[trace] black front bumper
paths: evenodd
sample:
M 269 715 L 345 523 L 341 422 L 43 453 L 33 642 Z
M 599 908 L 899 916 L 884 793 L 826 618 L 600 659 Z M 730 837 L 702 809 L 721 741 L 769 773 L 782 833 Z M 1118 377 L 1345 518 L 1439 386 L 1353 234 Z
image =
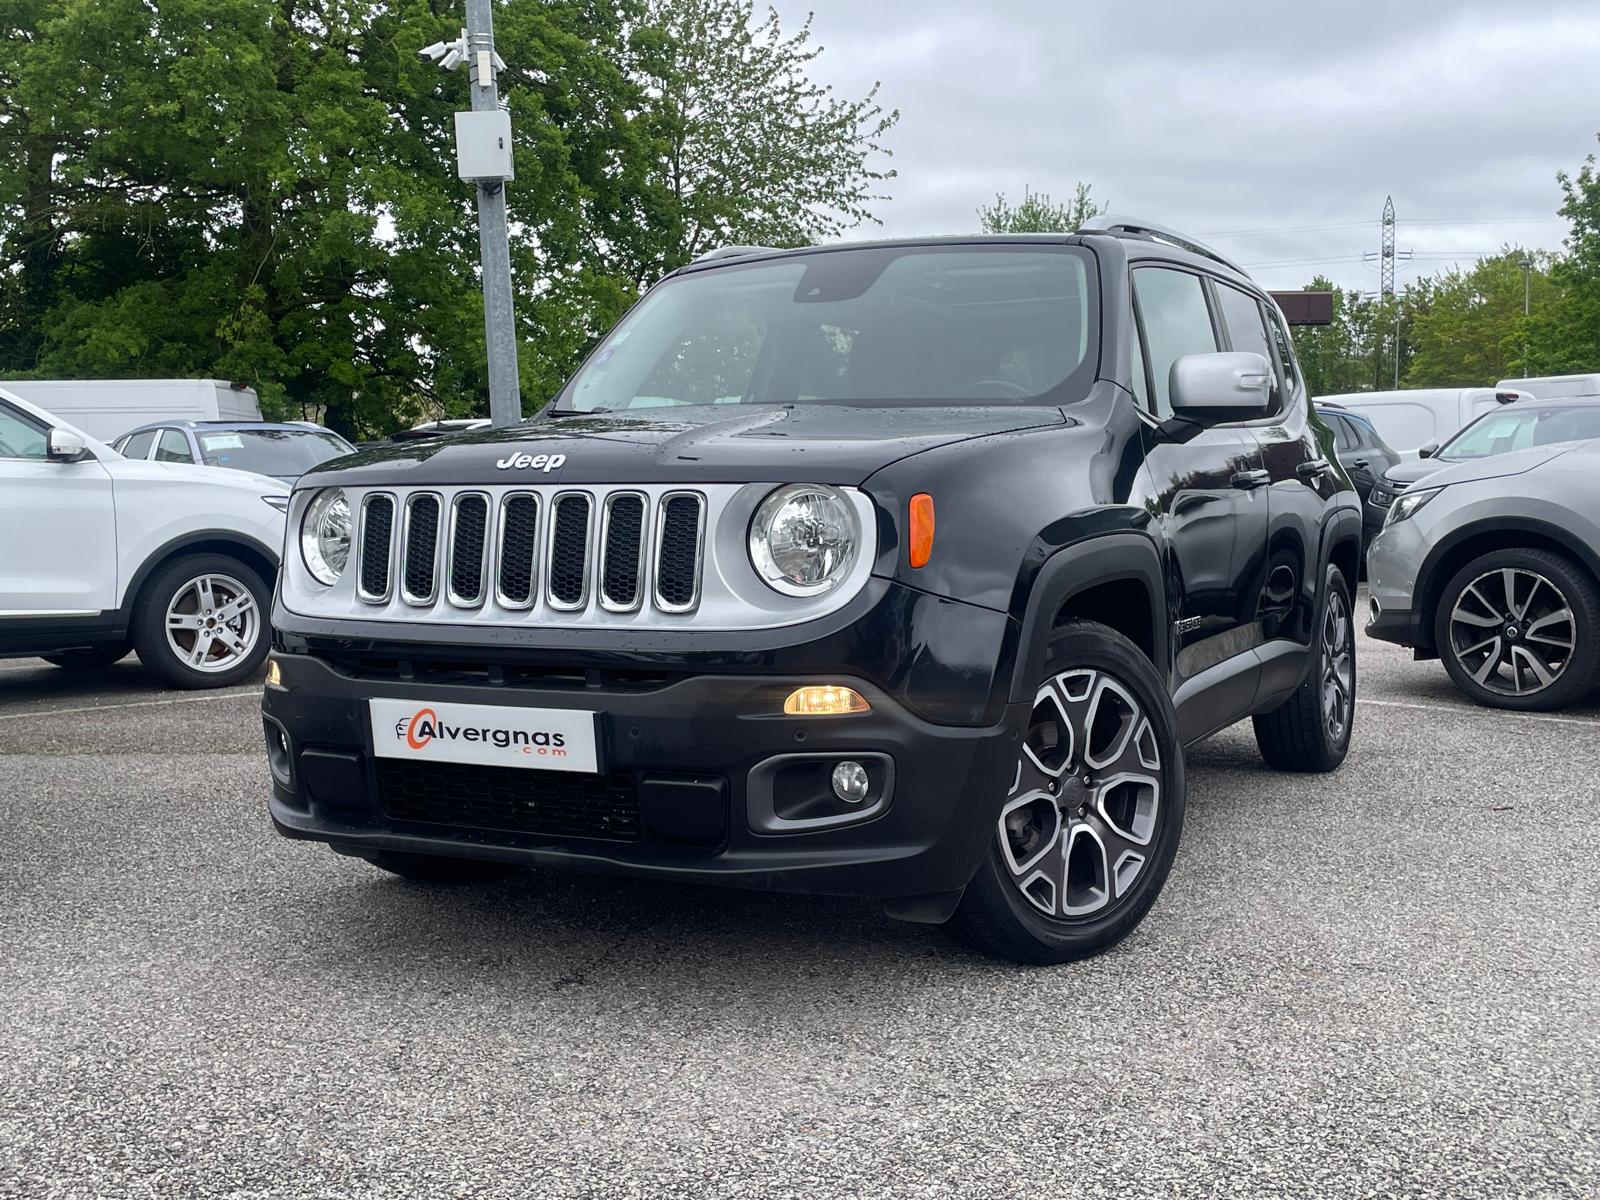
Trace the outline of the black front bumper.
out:
M 785 696 L 816 676 L 686 673 L 648 684 L 593 675 L 572 681 L 460 681 L 447 676 L 383 678 L 279 648 L 282 687 L 268 687 L 262 704 L 267 736 L 282 736 L 270 805 L 272 820 L 285 836 L 323 841 L 356 855 L 395 850 L 596 869 L 766 889 L 900 899 L 955 893 L 969 881 L 990 841 L 993 815 L 1012 781 L 1026 705 L 1006 708 L 994 725 L 931 724 L 870 680 L 835 675 L 827 681 L 854 685 L 872 704 L 869 714 L 794 718 L 781 714 Z M 551 771 L 443 766 L 404 773 L 391 757 L 376 758 L 367 701 L 375 696 L 409 701 L 596 710 L 602 774 L 577 777 Z M 820 790 L 830 764 L 841 757 L 864 761 L 873 779 L 873 797 L 841 821 L 773 831 L 774 776 L 792 813 L 797 791 Z

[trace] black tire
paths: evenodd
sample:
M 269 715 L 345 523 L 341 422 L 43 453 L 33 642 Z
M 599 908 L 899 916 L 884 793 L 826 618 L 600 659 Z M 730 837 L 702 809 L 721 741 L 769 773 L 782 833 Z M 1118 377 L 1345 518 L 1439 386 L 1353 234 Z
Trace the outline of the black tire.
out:
M 202 553 L 180 557 L 157 569 L 141 590 L 132 610 L 130 633 L 133 647 L 143 665 L 169 685 L 185 689 L 220 688 L 258 676 L 270 648 L 270 589 L 257 572 L 241 560 L 220 554 Z M 183 660 L 169 642 L 166 625 L 169 607 L 193 581 L 205 576 L 222 576 L 242 586 L 254 600 L 256 618 L 247 653 L 239 654 L 222 669 L 202 670 Z
M 1569 707 L 1584 700 L 1600 683 L 1600 590 L 1586 572 L 1564 556 L 1544 550 L 1511 547 L 1482 555 L 1459 570 L 1445 586 L 1434 619 L 1435 644 L 1447 673 L 1460 691 L 1479 705 L 1518 711 L 1548 711 Z M 1459 646 L 1470 644 L 1470 639 L 1455 640 L 1452 616 L 1470 585 L 1487 575 L 1493 579 L 1506 570 L 1542 578 L 1538 593 L 1521 592 L 1526 619 L 1483 632 L 1494 635 L 1502 667 L 1496 667 L 1495 680 L 1500 683 L 1503 671 L 1534 684 L 1530 671 L 1513 671 L 1508 660 L 1513 645 L 1537 651 L 1547 669 L 1552 645 L 1527 641 L 1528 619 L 1535 619 L 1532 608 L 1551 609 L 1558 605 L 1570 613 L 1570 620 L 1548 628 L 1545 636 L 1571 637 L 1572 645 L 1553 683 L 1526 694 L 1509 694 L 1484 685 L 1474 677 L 1474 668 L 1484 660 L 1465 663 Z M 1480 611 L 1475 600 L 1464 605 L 1476 615 Z M 1518 637 L 1502 637 L 1517 628 Z M 1490 600 L 1501 599 L 1490 590 Z
M 105 669 L 118 662 L 130 653 L 130 645 L 124 643 L 117 645 L 67 651 L 55 654 L 41 656 L 44 661 L 63 669 L 76 672 L 91 672 Z
M 1073 701 L 1061 680 L 1071 676 L 1110 677 L 1135 700 L 1141 711 L 1129 717 L 1135 726 L 1123 748 L 1138 741 L 1133 752 L 1144 761 L 1141 715 L 1149 724 L 1149 741 L 1157 765 L 1142 764 L 1159 785 L 1148 842 L 1141 844 L 1142 862 L 1125 891 L 1111 862 L 1111 834 L 1096 838 L 1105 867 L 1105 908 L 1083 917 L 1049 913 L 1029 900 L 1001 845 L 1001 828 L 1011 807 L 1028 796 L 1019 771 L 1019 787 L 1000 801 L 985 798 L 995 815 L 989 849 L 946 929 L 961 942 L 990 955 L 1026 964 L 1058 964 L 1093 956 L 1114 947 L 1138 925 L 1159 896 L 1181 839 L 1185 799 L 1184 760 L 1170 695 L 1152 664 L 1132 642 L 1111 628 L 1094 622 L 1073 620 L 1054 631 L 1048 645 L 1039 695 L 1056 686 L 1065 700 Z M 1054 860 L 1052 847 L 1062 844 L 1061 862 L 1071 864 L 1074 852 L 1073 830 L 1084 827 L 1115 830 L 1105 819 L 1106 800 L 1096 807 L 1097 788 L 1069 795 L 1068 787 L 1077 788 L 1077 770 L 1089 770 L 1077 757 L 1079 733 L 1072 734 L 1073 749 L 1063 756 L 1063 772 L 1056 800 L 1035 792 L 1034 804 L 1067 802 L 1069 814 L 1076 794 L 1088 798 L 1076 810 L 1078 821 L 1062 820 L 1039 860 Z M 1063 874 L 1059 904 L 1054 883 L 1050 890 L 1052 909 L 1065 908 L 1069 874 Z M 1084 741 L 1092 746 L 1098 722 L 1094 721 Z M 1074 718 L 1058 705 L 1068 727 L 1075 730 Z M 1091 698 L 1086 712 L 1098 712 Z
M 1290 698 L 1276 708 L 1252 718 L 1259 750 L 1268 766 L 1276 770 L 1303 773 L 1328 773 L 1343 764 L 1350 746 L 1355 719 L 1356 675 L 1355 629 L 1351 593 L 1341 571 L 1330 565 L 1325 572 L 1323 600 L 1315 644 L 1316 654 L 1311 670 Z M 1336 641 L 1348 661 L 1348 672 L 1344 671 L 1333 650 Z M 1329 620 L 1338 619 L 1342 633 L 1330 637 Z M 1330 710 L 1335 702 L 1342 705 L 1342 717 Z
M 395 851 L 380 851 L 366 857 L 372 865 L 412 882 L 431 885 L 457 885 L 489 881 L 506 877 L 517 870 L 514 865 L 497 861 L 441 856 Z

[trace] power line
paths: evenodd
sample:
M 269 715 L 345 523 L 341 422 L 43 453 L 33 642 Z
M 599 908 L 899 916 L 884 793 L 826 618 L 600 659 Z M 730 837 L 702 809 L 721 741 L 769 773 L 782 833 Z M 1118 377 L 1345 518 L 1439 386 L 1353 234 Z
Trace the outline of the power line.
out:
M 1318 232 L 1342 229 L 1368 227 L 1381 224 L 1381 220 L 1364 220 L 1329 224 L 1280 227 L 1268 227 L 1201 233 L 1194 236 L 1214 238 Z M 1558 216 L 1529 217 L 1461 218 L 1410 219 L 1403 223 L 1409 226 L 1434 226 L 1492 224 L 1535 224 L 1564 222 L 1565 218 Z

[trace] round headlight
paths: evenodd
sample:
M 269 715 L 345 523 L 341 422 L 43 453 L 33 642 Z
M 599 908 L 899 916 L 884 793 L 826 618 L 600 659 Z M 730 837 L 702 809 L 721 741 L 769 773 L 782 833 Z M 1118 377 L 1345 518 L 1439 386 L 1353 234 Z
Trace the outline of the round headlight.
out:
M 798 597 L 813 597 L 831 590 L 848 574 L 856 555 L 861 534 L 854 508 L 837 488 L 825 485 L 787 485 L 772 492 L 757 509 L 750 528 L 749 549 L 753 565 L 766 583 L 781 594 Z
M 300 538 L 303 559 L 310 574 L 322 584 L 331 585 L 337 582 L 348 561 L 352 535 L 352 523 L 349 501 L 342 489 L 333 488 L 320 491 L 307 507 L 302 519 Z

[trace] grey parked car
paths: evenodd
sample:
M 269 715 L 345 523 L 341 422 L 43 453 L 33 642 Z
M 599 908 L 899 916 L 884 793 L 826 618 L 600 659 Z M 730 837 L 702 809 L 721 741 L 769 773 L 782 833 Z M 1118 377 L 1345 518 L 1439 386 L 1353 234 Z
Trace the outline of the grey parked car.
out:
M 1600 441 L 1543 445 L 1449 465 L 1424 478 L 1393 501 L 1384 527 L 1368 554 L 1372 636 L 1415 648 L 1419 657 L 1439 657 L 1456 685 L 1477 703 L 1509 709 L 1550 710 L 1580 702 L 1600 685 Z

